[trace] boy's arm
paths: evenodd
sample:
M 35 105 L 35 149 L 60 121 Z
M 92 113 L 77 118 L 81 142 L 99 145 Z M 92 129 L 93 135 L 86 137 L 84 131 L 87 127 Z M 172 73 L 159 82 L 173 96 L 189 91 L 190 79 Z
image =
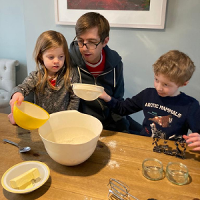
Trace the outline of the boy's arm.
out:
M 188 135 L 183 135 L 183 137 L 186 141 L 189 147 L 193 147 L 192 151 L 200 151 L 200 106 L 198 101 L 197 100 L 192 103 L 192 104 L 189 108 L 188 120 L 190 130 L 194 133 L 192 133 L 187 136 Z
M 196 133 L 200 133 L 200 106 L 198 101 L 197 100 L 193 100 L 195 101 L 191 102 L 189 107 L 188 108 L 187 117 L 187 121 L 189 128 L 193 133 L 198 132 Z
M 132 114 L 139 111 L 143 109 L 142 107 L 142 103 L 143 91 L 136 95 L 131 98 L 127 98 L 126 100 L 121 100 L 115 99 L 115 98 L 110 96 L 104 91 L 102 95 L 99 98 L 103 99 L 106 103 L 107 102 L 108 107 L 110 108 L 116 113 L 120 115 L 125 116 L 131 114 Z
M 112 112 L 112 108 L 115 107 L 116 102 L 115 101 L 115 100 L 118 101 L 117 99 L 111 98 L 111 96 L 110 96 L 104 91 L 102 95 L 99 98 L 103 99 L 107 104 L 107 105 L 111 110 L 113 120 L 116 122 L 116 129 L 119 131 L 125 132 L 129 132 L 129 127 L 130 125 L 128 121 L 125 117 L 122 117 L 122 116 Z

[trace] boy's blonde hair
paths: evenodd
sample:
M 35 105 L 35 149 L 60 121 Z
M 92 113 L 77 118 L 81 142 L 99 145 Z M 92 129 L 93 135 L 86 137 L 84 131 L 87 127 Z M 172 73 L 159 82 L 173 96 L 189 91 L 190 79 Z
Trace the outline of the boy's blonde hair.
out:
M 170 81 L 174 82 L 175 83 L 179 86 L 181 86 L 188 81 L 189 81 L 192 76 L 194 71 L 195 71 L 195 66 L 192 60 L 185 54 L 184 53 L 177 50 L 171 50 L 160 57 L 153 65 L 155 75 L 157 75 L 161 74 L 165 76 L 170 79 Z
M 76 37 L 78 37 L 82 34 L 86 32 L 87 30 L 91 28 L 98 27 L 98 33 L 101 42 L 104 42 L 105 38 L 108 37 L 109 37 L 110 26 L 108 21 L 105 17 L 98 13 L 94 12 L 89 12 L 84 14 L 77 20 L 77 22 L 75 27 L 76 33 Z
M 39 80 L 36 87 L 36 91 L 39 92 L 43 92 L 44 90 L 45 85 L 48 84 L 52 89 L 56 90 L 57 88 L 53 86 L 50 82 L 48 78 L 47 70 L 43 62 L 42 56 L 45 51 L 51 48 L 57 48 L 62 47 L 65 57 L 64 65 L 61 69 L 61 73 L 63 73 L 64 83 L 67 90 L 69 89 L 70 83 L 70 77 L 69 79 L 71 69 L 69 52 L 68 50 L 68 46 L 67 42 L 65 38 L 61 33 L 51 30 L 44 32 L 38 37 L 33 54 L 38 72 L 38 76 Z

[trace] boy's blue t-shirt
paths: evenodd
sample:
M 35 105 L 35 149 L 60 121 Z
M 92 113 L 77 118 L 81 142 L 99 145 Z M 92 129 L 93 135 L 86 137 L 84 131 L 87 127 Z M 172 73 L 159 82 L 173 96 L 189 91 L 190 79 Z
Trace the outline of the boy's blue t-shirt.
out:
M 113 108 L 113 111 L 121 115 L 127 115 L 143 110 L 144 115 L 145 117 L 143 123 L 143 128 L 141 132 L 141 135 L 149 136 L 152 137 L 156 130 L 165 133 L 167 140 L 170 136 L 177 135 L 183 135 L 187 134 L 189 128 L 192 132 L 196 132 L 200 133 L 200 111 L 199 102 L 195 99 L 181 92 L 180 94 L 174 97 L 163 97 L 159 96 L 155 88 L 147 88 L 131 98 L 128 98 L 124 101 L 119 101 L 113 98 L 108 104 L 108 106 Z

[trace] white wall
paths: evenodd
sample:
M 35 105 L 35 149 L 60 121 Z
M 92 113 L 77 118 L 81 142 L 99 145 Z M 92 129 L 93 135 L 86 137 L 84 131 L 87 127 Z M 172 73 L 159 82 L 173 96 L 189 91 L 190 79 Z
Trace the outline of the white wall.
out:
M 167 8 L 166 23 L 165 29 L 161 30 L 151 29 L 115 28 L 111 28 L 109 46 L 119 52 L 123 59 L 124 65 L 125 91 L 125 97 L 130 97 L 136 94 L 146 87 L 153 87 L 153 79 L 152 64 L 164 53 L 172 49 L 177 49 L 184 52 L 189 55 L 194 62 L 197 68 L 189 84 L 181 90 L 183 91 L 200 101 L 200 90 L 199 86 L 200 82 L 200 58 L 199 54 L 200 50 L 200 27 L 199 23 L 200 15 L 200 0 L 194 0 L 190 1 L 186 0 L 168 0 Z M 33 51 L 37 37 L 44 31 L 51 29 L 61 32 L 66 38 L 69 45 L 75 35 L 74 26 L 55 25 L 54 8 L 54 0 L 23 0 L 23 5 L 21 4 L 20 10 L 23 9 L 24 15 L 24 27 L 22 26 L 15 28 L 17 32 L 19 32 L 25 29 L 25 40 L 21 36 L 18 41 L 27 46 L 21 49 L 24 54 L 26 50 L 27 67 L 28 73 L 36 68 L 32 56 Z M 143 116 L 141 113 L 135 114 L 133 116 L 137 121 L 142 122 Z M 7 35 L 3 34 L 4 39 L 8 41 L 8 39 L 16 37 L 12 34 Z M 12 0 L 2 0 L 6 5 Z M 1 19 L 0 17 L 0 29 L 2 30 Z M 24 74 L 22 73 L 22 77 L 24 78 Z M 0 56 L 2 51 L 0 49 Z M 11 24 L 7 24 L 8 27 Z M 22 1 L 16 0 L 18 2 Z

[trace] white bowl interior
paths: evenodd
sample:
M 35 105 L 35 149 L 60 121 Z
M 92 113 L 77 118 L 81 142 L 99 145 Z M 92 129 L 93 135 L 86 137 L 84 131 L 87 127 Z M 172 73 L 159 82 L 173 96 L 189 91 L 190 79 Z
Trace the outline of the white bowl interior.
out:
M 41 162 L 35 161 L 26 161 L 15 165 L 6 171 L 3 176 L 1 182 L 4 189 L 13 193 L 28 193 L 42 186 L 47 180 L 49 176 L 50 172 L 50 171 L 47 165 Z M 38 180 L 34 185 L 32 188 L 25 189 L 21 190 L 12 188 L 10 185 L 10 180 L 22 174 L 27 171 L 28 171 L 33 168 L 37 168 L 38 169 L 40 174 L 40 178 Z
M 89 84 L 88 84 L 77 83 L 73 84 L 73 90 L 76 96 L 77 96 L 82 99 L 89 101 L 95 100 L 96 99 L 103 93 L 104 89 L 103 87 L 95 85 Z
M 102 124 L 99 120 L 94 117 L 89 115 L 83 114 L 77 111 L 64 111 L 60 112 L 51 114 L 49 119 L 44 125 L 39 128 L 39 133 L 45 146 L 47 152 L 52 159 L 61 164 L 71 166 L 79 164 L 83 162 L 91 156 L 95 149 L 99 137 L 102 131 Z

